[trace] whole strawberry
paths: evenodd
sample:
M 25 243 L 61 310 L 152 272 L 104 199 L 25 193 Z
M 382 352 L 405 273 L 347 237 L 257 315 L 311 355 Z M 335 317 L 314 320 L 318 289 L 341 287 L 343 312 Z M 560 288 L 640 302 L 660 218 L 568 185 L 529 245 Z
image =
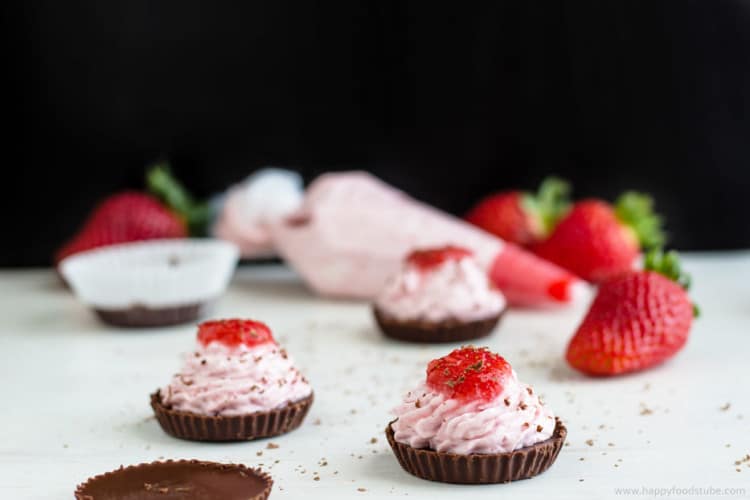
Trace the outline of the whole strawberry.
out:
M 147 175 L 149 187 L 155 195 L 132 191 L 121 192 L 108 197 L 96 207 L 76 234 L 56 252 L 54 260 L 56 264 L 69 255 L 96 248 L 121 243 L 126 243 L 144 240 L 187 237 L 190 233 L 197 234 L 207 218 L 207 206 L 194 202 L 184 189 L 171 175 L 167 166 L 158 165 L 151 168 Z
M 600 200 L 592 199 L 577 202 L 570 211 L 557 225 L 548 239 L 533 248 L 538 255 L 569 270 L 582 278 L 594 283 L 598 283 L 633 269 L 634 264 L 642 249 L 649 249 L 661 246 L 665 240 L 661 228 L 662 219 L 652 211 L 653 203 L 651 198 L 645 195 L 633 192 L 628 192 L 619 197 L 614 206 Z
M 55 263 L 70 255 L 95 248 L 114 244 L 153 239 L 186 237 L 188 233 L 184 220 L 163 205 L 155 198 L 147 194 L 136 192 L 123 192 L 108 197 L 95 208 L 78 233 L 56 253 Z
M 549 178 L 542 182 L 536 194 L 520 191 L 510 191 L 493 194 L 482 200 L 468 212 L 465 218 L 469 222 L 507 241 L 524 246 L 531 246 L 546 237 L 556 222 L 568 208 L 569 184 L 557 178 Z
M 602 284 L 586 316 L 568 345 L 566 359 L 572 367 L 587 374 L 603 376 L 620 374 L 642 370 L 661 363 L 671 357 L 683 347 L 688 337 L 693 318 L 697 313 L 686 292 L 690 279 L 680 271 L 679 259 L 675 251 L 664 254 L 656 250 L 649 253 L 646 257 L 644 270 L 630 272 L 607 281 Z

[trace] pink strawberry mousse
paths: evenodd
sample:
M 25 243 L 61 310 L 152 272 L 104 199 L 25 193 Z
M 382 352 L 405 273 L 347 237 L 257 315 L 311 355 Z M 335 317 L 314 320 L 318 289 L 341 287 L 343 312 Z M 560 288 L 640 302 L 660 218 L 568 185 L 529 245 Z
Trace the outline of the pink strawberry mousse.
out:
M 484 349 L 469 347 L 459 349 L 429 364 L 426 381 L 405 395 L 403 403 L 394 410 L 397 420 L 391 424 L 395 440 L 415 448 L 428 448 L 436 451 L 460 454 L 485 454 L 504 453 L 530 446 L 548 439 L 552 436 L 556 425 L 554 414 L 544 405 L 530 386 L 519 382 L 515 373 L 503 358 Z
M 172 382 L 160 391 L 163 404 L 175 410 L 210 416 L 233 416 L 273 410 L 305 398 L 311 394 L 312 390 L 308 382 L 296 368 L 292 359 L 284 349 L 278 346 L 265 325 L 253 321 L 249 334 L 227 334 L 226 332 L 237 331 L 237 325 L 247 326 L 249 320 L 226 320 L 203 323 L 200 327 L 198 347 L 195 352 L 186 356 L 183 367 L 173 378 Z
M 420 320 L 435 323 L 453 319 L 466 323 L 498 316 L 505 309 L 506 302 L 502 293 L 492 287 L 486 274 L 479 266 L 470 251 L 457 247 L 446 247 L 413 252 L 406 260 L 401 269 L 395 276 L 391 277 L 375 301 L 375 306 L 380 313 L 389 318 L 404 321 Z M 432 255 L 425 258 L 425 254 Z

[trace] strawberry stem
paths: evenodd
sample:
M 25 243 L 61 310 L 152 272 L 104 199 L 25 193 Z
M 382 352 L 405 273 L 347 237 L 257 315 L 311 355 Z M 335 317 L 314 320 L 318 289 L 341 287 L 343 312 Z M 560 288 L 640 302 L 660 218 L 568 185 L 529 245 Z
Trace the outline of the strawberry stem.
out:
M 638 239 L 641 249 L 648 250 L 663 246 L 666 241 L 666 237 L 662 228 L 663 218 L 653 211 L 653 199 L 648 195 L 632 191 L 629 191 L 622 194 L 617 200 L 615 204 L 615 214 L 619 220 L 633 230 Z
M 204 236 L 207 232 L 207 228 L 210 216 L 210 212 L 208 204 L 204 202 L 197 202 L 179 181 L 172 176 L 168 162 L 160 162 L 149 167 L 146 174 L 146 181 L 149 191 L 156 196 L 171 209 L 184 218 L 188 227 L 191 236 Z
M 570 201 L 569 197 L 571 189 L 569 183 L 562 179 L 555 177 L 549 177 L 543 180 L 535 194 L 529 193 L 524 193 L 523 200 L 524 208 L 529 211 L 538 215 L 542 225 L 544 236 L 549 235 L 557 223 L 568 210 L 570 206 Z

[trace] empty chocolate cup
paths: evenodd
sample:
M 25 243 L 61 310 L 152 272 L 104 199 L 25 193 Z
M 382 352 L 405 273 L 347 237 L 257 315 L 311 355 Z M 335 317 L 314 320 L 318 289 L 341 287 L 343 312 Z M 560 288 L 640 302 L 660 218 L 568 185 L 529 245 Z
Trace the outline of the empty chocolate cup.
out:
M 225 464 L 193 460 L 168 461 L 147 463 L 125 467 L 93 477 L 78 486 L 74 494 L 77 500 L 161 500 L 174 499 L 189 500 L 193 499 L 200 500 L 211 498 L 226 500 L 266 500 L 270 494 L 273 482 L 270 476 L 264 472 L 237 464 Z

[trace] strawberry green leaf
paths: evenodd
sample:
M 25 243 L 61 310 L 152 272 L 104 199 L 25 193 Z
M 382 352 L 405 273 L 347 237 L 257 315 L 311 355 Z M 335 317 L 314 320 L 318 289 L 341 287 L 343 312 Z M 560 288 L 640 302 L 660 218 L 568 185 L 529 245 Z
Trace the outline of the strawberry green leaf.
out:
M 692 282 L 690 275 L 682 270 L 678 253 L 672 250 L 665 253 L 660 249 L 653 249 L 645 254 L 644 263 L 644 269 L 647 270 L 657 272 L 676 282 L 686 290 L 689 290 Z M 693 304 L 693 311 L 694 317 L 699 317 L 700 310 L 697 304 Z
M 660 249 L 653 249 L 645 254 L 644 263 L 644 269 L 657 272 L 676 282 L 682 286 L 685 290 L 689 290 L 691 283 L 691 278 L 689 274 L 682 271 L 678 253 L 672 250 L 665 253 Z
M 535 194 L 529 193 L 524 193 L 522 201 L 525 210 L 538 216 L 543 228 L 544 236 L 549 235 L 557 223 L 567 212 L 570 207 L 570 184 L 566 181 L 556 177 L 549 177 L 542 181 L 538 190 Z
M 615 204 L 615 213 L 618 219 L 624 224 L 633 230 L 639 241 L 641 249 L 647 250 L 663 246 L 666 241 L 666 237 L 662 227 L 664 219 L 653 211 L 653 200 L 650 196 L 633 191 L 629 191 L 622 194 L 617 200 Z
M 210 217 L 210 212 L 208 204 L 204 202 L 197 202 L 179 181 L 173 177 L 168 164 L 162 162 L 151 166 L 146 172 L 146 181 L 149 191 L 156 196 L 171 209 L 183 217 L 188 225 L 189 231 L 192 236 L 204 236 L 207 232 L 207 228 Z

